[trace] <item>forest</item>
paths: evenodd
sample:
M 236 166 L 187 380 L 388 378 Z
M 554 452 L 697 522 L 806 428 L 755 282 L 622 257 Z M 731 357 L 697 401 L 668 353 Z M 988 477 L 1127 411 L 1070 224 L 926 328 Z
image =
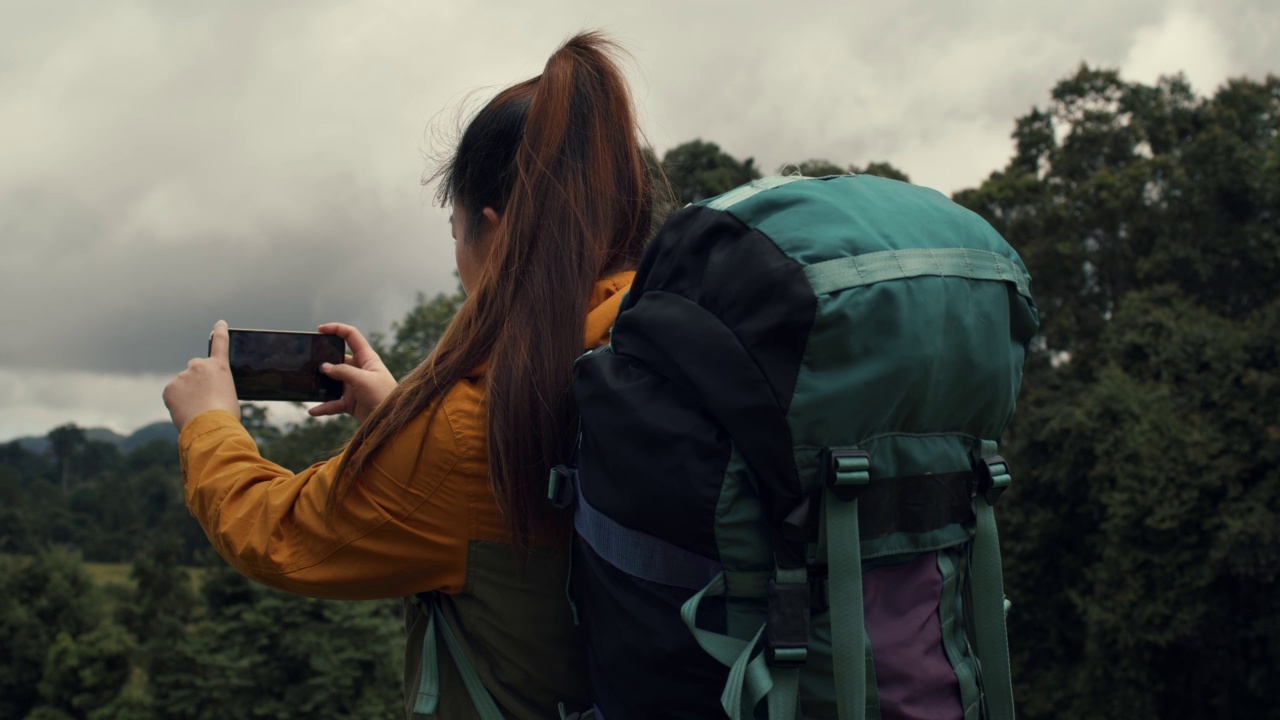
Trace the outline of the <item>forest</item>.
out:
M 1082 66 L 1052 87 L 1048 102 L 1012 122 L 1013 157 L 979 184 L 952 197 L 990 222 L 1015 246 L 1030 270 L 1043 328 L 1031 347 L 1017 415 L 1002 444 L 1015 481 L 998 506 L 1016 700 L 1022 718 L 1280 718 L 1280 389 L 1280 78 L 1230 80 L 1208 97 L 1197 96 L 1180 75 L 1150 85 L 1125 81 L 1115 71 Z M 332 602 L 290 596 L 251 584 L 217 558 L 183 505 L 180 466 L 171 434 L 123 448 L 70 425 L 52 430 L 39 447 L 16 441 L 0 446 L 0 718 L 123 720 L 159 718 L 384 718 L 401 715 L 402 633 L 398 601 Z M 656 157 L 683 204 L 714 196 L 762 174 L 752 159 L 735 159 L 710 141 L 694 140 Z M 271 423 L 265 407 L 248 405 L 242 416 L 265 456 L 296 470 L 335 453 L 355 427 L 349 420 L 309 421 L 281 428 Z M 419 299 L 375 344 L 398 377 L 427 355 L 463 298 L 457 292 Z M 801 158 L 772 172 L 824 175 L 853 172 L 910 180 L 887 161 L 858 165 Z

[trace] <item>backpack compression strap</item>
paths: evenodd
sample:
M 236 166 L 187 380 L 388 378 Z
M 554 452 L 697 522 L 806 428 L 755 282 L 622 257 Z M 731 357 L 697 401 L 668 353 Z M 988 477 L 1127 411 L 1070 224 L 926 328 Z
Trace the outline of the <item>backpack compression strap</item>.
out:
M 857 496 L 870 483 L 869 458 L 866 452 L 853 449 L 832 449 L 827 452 L 829 459 L 827 487 L 824 491 L 829 574 L 834 676 L 839 720 L 864 720 L 866 697 L 866 656 L 863 608 L 862 576 Z
M 993 508 L 999 496 L 1011 483 L 1008 465 L 996 452 L 996 442 L 983 440 L 978 447 L 974 465 L 978 480 L 978 497 L 975 501 L 976 527 L 972 550 L 972 590 L 975 633 L 986 720 L 1015 720 L 1006 624 L 1004 615 L 1005 605 L 998 535 Z
M 681 617 L 702 649 L 731 670 L 721 697 L 721 704 L 730 720 L 742 720 L 754 717 L 754 710 L 761 700 L 768 696 L 768 720 L 796 720 L 799 704 L 799 665 L 774 666 L 769 664 L 767 652 L 756 652 L 766 634 L 768 623 L 763 623 L 750 641 L 708 631 L 696 626 L 697 610 L 703 598 L 709 594 L 715 596 L 726 594 L 727 581 L 723 572 L 682 606 Z M 807 571 L 802 568 L 790 570 L 777 569 L 775 578 L 782 582 L 807 584 Z M 758 597 L 757 593 L 748 596 Z
M 424 641 L 422 669 L 418 697 L 413 710 L 414 714 L 433 715 L 437 712 L 440 696 L 440 688 L 436 629 L 438 625 L 444 638 L 447 649 L 457 668 L 478 715 L 483 720 L 504 720 L 504 717 L 467 658 L 442 613 L 434 593 L 414 595 L 414 602 L 426 604 L 430 615 Z

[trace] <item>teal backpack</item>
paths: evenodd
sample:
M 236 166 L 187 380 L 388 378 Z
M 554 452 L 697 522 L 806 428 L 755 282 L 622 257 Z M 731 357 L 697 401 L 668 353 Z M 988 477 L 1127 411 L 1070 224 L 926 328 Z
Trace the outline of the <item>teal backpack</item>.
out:
M 1013 414 L 1028 343 L 1039 328 L 1026 269 L 1014 250 L 985 221 L 932 190 L 871 176 L 768 177 L 680 211 L 668 220 L 649 247 L 616 320 L 609 345 L 589 352 L 576 362 L 573 389 L 583 422 L 576 463 L 552 471 L 551 499 L 573 511 L 575 532 L 571 596 L 587 635 L 595 717 L 610 720 L 662 718 L 937 718 L 1010 720 L 1014 717 L 999 548 L 993 509 L 1011 474 L 996 445 Z

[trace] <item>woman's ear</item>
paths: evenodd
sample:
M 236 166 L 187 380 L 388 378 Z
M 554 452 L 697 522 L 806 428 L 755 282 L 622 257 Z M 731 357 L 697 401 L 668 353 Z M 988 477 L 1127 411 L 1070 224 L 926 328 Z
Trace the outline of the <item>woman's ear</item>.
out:
M 485 207 L 482 212 L 482 215 L 488 224 L 488 230 L 491 232 L 497 230 L 501 222 L 501 216 L 491 207 Z

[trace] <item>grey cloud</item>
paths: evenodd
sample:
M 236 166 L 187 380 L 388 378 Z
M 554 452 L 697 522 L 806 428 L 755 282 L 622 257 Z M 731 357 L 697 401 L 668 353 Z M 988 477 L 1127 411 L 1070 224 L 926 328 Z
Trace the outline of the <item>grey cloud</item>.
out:
M 155 237 L 136 238 L 124 246 L 73 244 L 52 245 L 19 235 L 20 244 L 30 247 L 0 269 L 0 306 L 30 309 L 10 316 L 7 331 L 22 342 L 0 345 L 0 367 L 66 370 L 80 369 L 114 373 L 177 372 L 189 357 L 203 353 L 209 326 L 221 317 L 237 326 L 306 329 L 327 320 L 351 321 L 370 330 L 383 329 L 410 306 L 415 287 L 448 287 L 453 258 L 442 221 L 436 233 L 427 233 L 420 213 L 403 213 L 375 204 L 351 203 L 314 209 L 305 224 L 264 224 L 252 237 L 190 236 L 178 243 Z M 332 190 L 337 197 L 356 198 L 359 194 L 354 187 L 349 191 Z M 91 231 L 104 229 L 100 220 L 83 224 Z M 387 317 L 386 306 L 399 304 L 400 312 Z
M 898 3 L 687 3 L 670 0 L 612 5 L 585 0 L 418 3 L 233 1 L 197 4 L 150 0 L 125 4 L 75 0 L 29 3 L 0 1 L 0 292 L 5 342 L 0 344 L 0 373 L 26 388 L 70 387 L 63 400 L 100 378 L 172 373 L 203 349 L 210 324 L 220 316 L 235 324 L 299 328 L 337 317 L 379 331 L 408 310 L 416 291 L 452 290 L 452 247 L 443 218 L 419 185 L 427 151 L 443 149 L 463 101 L 539 72 L 554 45 L 581 27 L 602 27 L 632 52 L 637 105 L 658 150 L 701 136 L 771 172 L 781 163 L 821 157 L 843 164 L 889 159 L 921 182 L 948 191 L 974 185 L 1007 159 L 1014 117 L 1048 101 L 1048 89 L 1082 61 L 1115 68 L 1126 61 L 1140 33 L 1179 11 L 1196 13 L 1228 42 L 1210 65 L 1257 77 L 1278 67 L 1270 30 L 1280 25 L 1280 6 L 1269 0 L 1163 0 L 1046 2 L 905 0 Z M 39 399 L 28 394 L 21 409 L 0 396 L 0 412 L 28 412 Z M 132 417 L 143 416 L 158 398 L 133 403 Z M 105 390 L 81 393 L 101 411 Z M 444 130 L 445 141 L 433 144 L 432 129 Z

